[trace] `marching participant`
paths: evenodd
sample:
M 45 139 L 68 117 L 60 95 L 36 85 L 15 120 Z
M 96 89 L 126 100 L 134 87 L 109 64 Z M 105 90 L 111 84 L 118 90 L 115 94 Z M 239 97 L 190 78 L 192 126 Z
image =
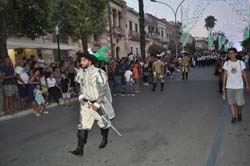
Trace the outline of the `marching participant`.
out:
M 98 125 L 101 130 L 102 140 L 101 145 L 100 143 L 99 148 L 105 148 L 108 142 L 108 138 L 109 128 L 111 123 L 107 123 L 115 117 L 114 111 L 112 105 L 112 99 L 110 89 L 108 84 L 108 80 L 107 75 L 103 70 L 96 67 L 93 65 L 98 61 L 97 57 L 89 53 L 78 53 L 82 70 L 79 71 L 76 77 L 76 81 L 81 84 L 81 92 L 79 98 L 80 104 L 81 102 L 80 118 L 77 135 L 78 139 L 78 144 L 76 149 L 70 152 L 75 155 L 79 156 L 83 156 L 84 150 L 84 146 L 87 142 L 88 134 L 96 120 Z

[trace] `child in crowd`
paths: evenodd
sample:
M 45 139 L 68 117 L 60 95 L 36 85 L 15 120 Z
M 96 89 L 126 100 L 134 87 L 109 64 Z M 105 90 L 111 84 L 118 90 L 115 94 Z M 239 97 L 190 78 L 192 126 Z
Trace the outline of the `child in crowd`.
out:
M 42 93 L 45 100 L 45 105 L 48 105 L 48 89 L 47 80 L 44 74 L 41 78 Z
M 34 91 L 35 101 L 37 105 L 36 116 L 40 116 L 39 112 L 43 113 L 44 114 L 48 114 L 48 111 L 45 111 L 45 106 L 46 106 L 44 97 L 43 96 L 42 92 L 42 88 L 40 84 L 37 84 L 35 89 Z
M 131 68 L 127 70 L 126 71 L 124 75 L 126 83 L 127 89 L 127 95 L 130 96 L 128 95 L 132 96 L 135 96 L 134 91 L 133 93 L 134 81 L 132 77 L 133 75 L 132 68 Z
M 63 72 L 61 74 L 61 85 L 62 95 L 64 102 L 64 106 L 69 105 L 67 106 L 71 106 L 70 102 L 71 103 L 70 88 L 70 82 L 68 78 L 67 79 L 66 74 L 67 73 Z

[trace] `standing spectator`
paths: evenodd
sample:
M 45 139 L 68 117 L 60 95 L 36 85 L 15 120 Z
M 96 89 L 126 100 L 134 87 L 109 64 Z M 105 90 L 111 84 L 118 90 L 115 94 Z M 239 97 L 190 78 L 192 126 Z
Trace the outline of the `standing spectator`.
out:
M 0 66 L 0 116 L 4 114 L 4 113 L 3 109 L 4 111 L 3 106 L 4 99 L 3 95 L 3 91 L 2 87 L 3 89 L 2 84 L 2 66 Z
M 15 67 L 15 72 L 17 76 L 17 85 L 19 93 L 20 99 L 21 99 L 20 102 L 21 109 L 23 109 L 27 108 L 27 103 L 26 103 L 28 95 L 28 85 L 29 77 L 27 73 L 25 71 L 23 67 L 24 66 L 24 62 L 25 61 L 21 60 L 17 63 L 16 69 Z
M 250 67 L 249 64 L 248 66 L 249 58 L 249 56 L 246 52 L 244 60 L 245 61 L 246 69 L 248 69 L 249 71 Z
M 4 65 L 2 67 L 2 77 L 3 81 L 2 83 L 3 87 L 4 97 L 5 113 L 9 114 L 10 113 L 14 113 L 13 102 L 13 95 L 15 94 L 16 88 L 16 77 L 12 63 L 10 58 L 8 57 L 10 56 L 6 56 L 5 58 L 4 56 Z
M 132 66 L 133 76 L 132 76 L 134 83 L 134 92 L 137 93 L 138 93 L 139 83 L 139 71 L 138 67 L 139 69 L 138 63 L 134 63 Z
M 69 57 L 69 62 L 67 66 L 68 77 L 70 81 L 70 87 L 74 88 L 75 84 L 74 80 L 75 78 L 75 74 L 74 70 L 75 66 L 75 61 L 74 63 L 73 57 Z
M 57 86 L 58 85 L 60 85 L 61 81 L 60 71 L 58 65 L 56 63 L 52 63 L 51 66 L 51 71 L 53 74 L 54 79 L 55 78 Z
M 75 96 L 78 96 L 78 94 L 80 91 L 80 84 L 75 81 L 78 71 L 79 73 L 81 69 L 80 62 L 78 61 L 75 62 L 74 75 L 74 79 L 75 85 L 71 92 L 73 92 Z
M 148 71 L 149 67 L 148 69 L 149 64 L 148 59 L 145 64 L 144 62 L 143 69 L 143 79 L 144 85 L 148 86 L 149 84 L 148 80 L 149 74 L 149 69 Z
M 40 53 L 38 56 L 37 62 L 39 65 L 40 71 L 40 75 L 44 75 L 43 74 L 45 66 L 45 62 L 42 55 Z
M 28 96 L 29 100 L 32 104 L 33 111 L 36 115 L 38 113 L 37 111 L 38 107 L 37 109 L 38 106 L 36 102 L 35 101 L 34 91 L 37 84 L 40 84 L 41 82 L 39 69 L 35 69 L 33 72 L 33 74 L 30 78 L 29 81 L 28 92 Z
M 45 104 L 47 105 L 48 103 L 48 88 L 47 77 L 48 73 L 44 73 L 43 77 L 42 75 L 41 77 L 40 81 L 41 80 L 42 93 L 45 100 Z
M 115 68 L 114 77 L 114 84 L 115 82 L 114 89 L 114 95 L 118 94 L 119 92 L 121 95 L 123 87 L 122 86 L 122 79 L 124 71 L 123 70 L 123 63 L 122 65 L 121 61 L 119 61 Z
M 63 72 L 61 74 L 61 83 L 62 97 L 64 101 L 64 106 L 67 106 L 65 105 L 72 106 L 70 105 L 71 99 L 70 94 L 69 90 L 70 92 L 70 82 L 68 78 L 66 78 L 66 74 L 67 73 Z
M 56 83 L 57 83 L 55 78 L 54 77 L 53 73 L 51 71 L 49 78 L 47 78 L 48 88 L 49 93 L 53 98 L 56 102 L 58 104 L 60 104 L 59 100 L 61 97 L 60 89 L 58 88 Z
M 243 77 L 246 84 L 246 90 L 248 93 L 249 89 L 249 85 L 245 70 L 246 69 L 245 64 L 242 60 L 237 60 L 236 55 L 237 57 L 237 49 L 235 48 L 231 48 L 227 51 L 229 52 L 230 60 L 224 63 L 224 65 L 223 69 L 225 70 L 223 78 L 223 91 L 227 93 L 227 98 L 229 105 L 230 110 L 232 117 L 231 123 L 235 123 L 236 121 L 236 115 L 237 113 L 238 121 L 242 121 L 242 111 L 244 103 L 245 103 L 243 93 L 244 86 L 243 85 Z M 237 106 L 237 109 L 234 107 Z
M 136 95 L 133 93 L 134 84 L 134 81 L 132 77 L 133 75 L 132 68 L 127 70 L 126 71 L 124 75 L 126 83 L 127 93 L 128 97 L 129 95 L 134 96 Z

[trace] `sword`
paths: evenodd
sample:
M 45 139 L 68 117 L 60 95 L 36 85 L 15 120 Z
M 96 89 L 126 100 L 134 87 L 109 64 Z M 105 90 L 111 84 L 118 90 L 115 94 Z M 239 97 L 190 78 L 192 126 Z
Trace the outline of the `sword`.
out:
M 113 126 L 109 120 L 107 120 L 102 114 L 101 118 L 114 130 L 116 134 L 117 134 L 121 137 L 122 136 L 118 130 Z

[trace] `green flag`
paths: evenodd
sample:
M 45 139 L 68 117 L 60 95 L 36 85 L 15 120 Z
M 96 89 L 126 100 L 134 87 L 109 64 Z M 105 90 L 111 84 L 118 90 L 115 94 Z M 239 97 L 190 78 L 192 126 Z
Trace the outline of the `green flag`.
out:
M 223 38 L 221 37 L 219 37 L 218 42 L 218 48 L 220 51 L 223 45 Z
M 213 44 L 213 42 L 214 38 L 213 33 L 210 33 L 208 40 L 208 45 L 210 48 Z
M 246 26 L 243 31 L 243 40 L 247 40 L 250 36 L 250 27 L 248 26 Z

